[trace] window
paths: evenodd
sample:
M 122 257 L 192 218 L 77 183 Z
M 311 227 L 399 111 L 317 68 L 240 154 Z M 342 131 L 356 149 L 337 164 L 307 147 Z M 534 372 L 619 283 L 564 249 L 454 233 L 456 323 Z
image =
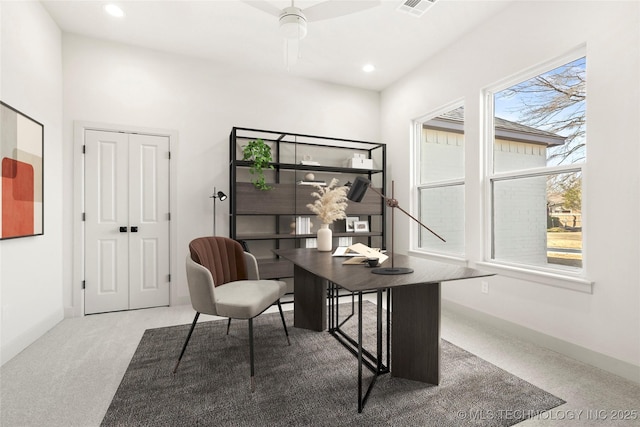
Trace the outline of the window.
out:
M 422 223 L 426 225 L 445 239 L 446 244 L 420 226 L 418 249 L 452 255 L 463 255 L 465 250 L 464 225 L 464 108 L 459 107 L 415 121 L 415 142 L 418 153 L 419 164 L 416 169 L 417 173 L 418 217 Z
M 516 84 L 488 93 L 488 103 L 493 109 L 491 128 L 493 132 L 488 178 L 491 210 L 491 258 L 496 261 L 550 269 L 579 271 L 583 267 L 582 250 L 582 169 L 586 160 L 586 59 L 582 57 L 559 66 L 549 66 L 543 73 L 522 79 Z

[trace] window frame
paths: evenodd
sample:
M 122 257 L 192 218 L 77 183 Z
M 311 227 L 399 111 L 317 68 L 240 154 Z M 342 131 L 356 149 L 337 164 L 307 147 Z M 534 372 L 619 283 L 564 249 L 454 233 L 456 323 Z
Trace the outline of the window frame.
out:
M 411 140 L 413 147 L 412 177 L 413 185 L 412 193 L 413 207 L 412 212 L 416 212 L 416 217 L 421 220 L 421 191 L 430 189 L 450 187 L 461 185 L 466 198 L 466 143 L 465 134 L 466 120 L 463 119 L 462 133 L 464 142 L 463 149 L 463 169 L 464 174 L 461 178 L 447 179 L 425 183 L 421 182 L 421 145 L 423 124 L 445 113 L 465 106 L 464 99 L 459 99 L 413 119 L 411 125 Z M 445 260 L 461 261 L 466 264 L 467 242 L 466 228 L 463 233 L 462 251 L 457 253 L 436 251 L 420 246 L 420 226 L 411 221 L 411 236 L 410 245 L 411 251 L 415 253 Z M 463 217 L 466 217 L 466 201 L 463 201 Z
M 568 54 L 530 68 L 498 83 L 485 87 L 482 92 L 483 103 L 481 123 L 484 127 L 484 144 L 483 181 L 482 185 L 484 210 L 483 260 L 476 265 L 508 276 L 581 292 L 592 293 L 593 282 L 588 279 L 588 252 L 587 248 L 588 222 L 585 199 L 587 185 L 587 158 L 575 163 L 496 172 L 494 170 L 495 124 L 494 119 L 495 115 L 494 94 L 583 57 L 588 61 L 586 50 L 582 47 Z M 582 178 L 582 222 L 583 226 L 582 245 L 582 268 L 569 268 L 562 266 L 538 265 L 494 259 L 494 196 L 493 191 L 495 182 L 566 173 L 579 172 Z

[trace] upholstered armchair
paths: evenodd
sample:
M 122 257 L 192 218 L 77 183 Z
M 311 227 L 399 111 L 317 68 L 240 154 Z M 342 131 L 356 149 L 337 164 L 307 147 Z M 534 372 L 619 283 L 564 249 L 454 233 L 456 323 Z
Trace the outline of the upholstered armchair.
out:
M 278 305 L 287 341 L 290 345 L 288 333 L 279 299 L 286 293 L 286 282 L 272 280 L 260 280 L 257 262 L 253 255 L 245 251 L 237 241 L 223 237 L 201 237 L 193 240 L 189 245 L 190 253 L 186 259 L 187 278 L 191 303 L 196 313 L 189 332 L 173 372 L 176 373 L 200 314 L 216 315 L 233 319 L 248 319 L 250 364 L 250 381 L 251 391 L 255 391 L 254 364 L 253 319 L 274 304 Z

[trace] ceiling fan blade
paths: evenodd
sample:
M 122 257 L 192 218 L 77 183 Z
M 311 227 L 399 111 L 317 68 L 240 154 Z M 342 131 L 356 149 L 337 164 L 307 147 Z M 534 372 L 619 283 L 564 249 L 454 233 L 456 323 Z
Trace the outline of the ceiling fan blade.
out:
M 279 8 L 275 6 L 264 0 L 243 0 L 243 3 L 267 13 L 274 16 L 279 17 L 282 12 Z
M 309 7 L 303 10 L 304 13 L 308 21 L 316 21 L 334 18 L 362 11 L 380 5 L 380 0 L 360 0 L 356 1 L 352 0 L 340 1 L 333 1 L 329 0 Z

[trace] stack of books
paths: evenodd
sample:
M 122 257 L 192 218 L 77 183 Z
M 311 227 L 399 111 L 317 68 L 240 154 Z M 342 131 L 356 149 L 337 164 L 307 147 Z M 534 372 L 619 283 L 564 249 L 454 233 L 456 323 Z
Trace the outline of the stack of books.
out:
M 312 220 L 308 217 L 296 217 L 296 234 L 311 234 L 311 224 L 310 220 Z
M 347 247 L 352 245 L 352 238 L 350 237 L 339 237 L 338 240 L 338 246 L 343 247 Z

